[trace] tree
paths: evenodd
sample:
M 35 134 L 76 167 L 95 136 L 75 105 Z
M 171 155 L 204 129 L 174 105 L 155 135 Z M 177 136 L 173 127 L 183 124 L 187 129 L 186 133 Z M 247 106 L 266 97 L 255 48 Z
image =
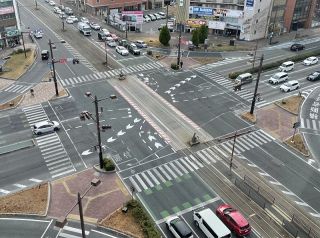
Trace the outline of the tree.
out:
M 159 39 L 160 43 L 164 45 L 164 46 L 168 46 L 169 44 L 169 42 L 171 38 L 169 30 L 167 26 L 166 26 L 162 27 L 162 28 L 160 32 Z
M 192 31 L 192 43 L 196 46 L 198 47 L 199 43 L 199 29 L 196 29 Z
M 208 34 L 208 27 L 205 25 L 201 25 L 199 29 L 199 41 L 202 45 L 205 41 L 206 38 L 207 40 Z

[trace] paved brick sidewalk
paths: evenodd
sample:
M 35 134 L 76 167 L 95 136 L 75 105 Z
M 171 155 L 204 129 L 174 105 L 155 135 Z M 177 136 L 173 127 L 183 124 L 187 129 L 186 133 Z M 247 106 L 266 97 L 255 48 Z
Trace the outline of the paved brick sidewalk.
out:
M 65 216 L 67 211 L 74 205 L 77 198 L 77 193 L 83 194 L 90 184 L 92 179 L 97 178 L 101 180 L 101 184 L 97 187 L 93 187 L 82 200 L 83 210 L 85 220 L 92 222 L 96 222 L 106 217 L 122 206 L 127 201 L 131 198 L 121 181 L 116 173 L 107 174 L 98 172 L 93 169 L 88 169 L 84 171 L 52 182 L 51 199 L 48 214 L 48 216 L 57 218 L 58 217 Z M 71 213 L 71 218 L 78 216 L 78 206 L 76 206 Z

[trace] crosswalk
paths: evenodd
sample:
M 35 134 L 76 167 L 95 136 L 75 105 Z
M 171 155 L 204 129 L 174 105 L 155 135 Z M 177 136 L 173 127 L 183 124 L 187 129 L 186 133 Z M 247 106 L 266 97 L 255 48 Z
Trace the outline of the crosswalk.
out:
M 312 43 L 317 42 L 320 40 L 320 37 L 315 37 L 313 38 L 306 38 L 302 40 L 295 41 L 291 41 L 280 44 L 279 44 L 272 46 L 265 47 L 268 49 L 277 49 L 286 48 L 286 49 L 290 48 L 292 44 L 296 43 L 303 44 L 303 45 Z
M 23 108 L 22 110 L 25 114 L 28 121 L 30 125 L 31 126 L 38 122 L 43 121 L 49 120 L 48 119 L 47 115 L 45 112 L 41 104 L 36 104 L 38 105 L 35 105 Z
M 316 120 L 317 119 L 304 118 L 300 118 L 300 122 L 301 122 L 300 128 L 302 128 L 314 130 L 320 130 L 320 118 Z
M 128 178 L 131 184 L 137 192 L 141 192 L 153 188 L 182 176 L 196 171 L 210 164 L 214 164 L 222 159 L 222 157 L 229 158 L 232 151 L 233 143 L 233 139 L 231 139 L 219 144 L 196 152 L 187 156 L 182 157 L 133 175 Z M 240 154 L 246 151 L 275 140 L 273 138 L 261 130 L 257 130 L 248 134 L 243 135 L 237 138 L 234 150 L 234 154 Z
M 230 80 L 215 72 L 209 67 L 202 66 L 195 69 L 197 71 L 202 74 L 209 78 L 213 81 L 227 89 L 234 92 L 236 94 L 245 100 L 251 103 L 251 102 L 253 98 L 253 92 L 249 91 L 250 90 L 243 89 L 239 91 L 235 91 L 233 90 L 234 86 L 234 83 Z M 259 100 L 261 101 L 256 101 L 256 107 L 261 107 L 269 103 L 270 102 L 267 102 L 263 99 Z
M 121 69 L 115 69 L 107 71 L 94 73 L 92 74 L 79 76 L 65 79 L 61 79 L 60 81 L 63 86 L 67 86 L 81 83 L 85 83 L 98 80 L 110 78 L 114 77 L 118 77 L 121 71 L 125 74 L 130 74 L 149 70 L 162 68 L 163 66 L 161 63 L 157 62 L 151 62 L 153 63 L 148 63 L 136 65 L 129 66 Z
M 22 93 L 26 92 L 30 87 L 31 89 L 31 85 L 20 84 L 16 84 L 14 83 L 10 85 L 6 88 L 1 91 L 3 91 L 7 92 Z
M 56 178 L 63 175 L 76 171 L 66 151 L 61 142 L 59 136 L 55 133 L 51 133 L 53 134 L 50 134 L 35 138 L 36 143 L 38 146 L 44 159 L 50 174 L 52 178 Z
M 81 229 L 72 227 L 67 225 L 66 225 L 60 230 L 59 234 L 55 237 L 72 238 L 80 238 L 82 237 L 82 233 Z M 85 230 L 85 234 L 87 237 L 90 233 L 90 231 Z
M 8 195 L 9 194 L 20 190 L 29 187 L 35 186 L 35 185 L 43 182 L 43 180 L 42 179 L 34 178 L 30 178 L 22 181 L 17 182 L 13 184 L 5 186 L 0 188 L 0 196 Z
M 248 56 L 244 56 L 246 57 L 238 57 L 228 58 L 224 58 L 223 60 L 213 63 L 208 64 L 198 67 L 198 69 L 207 68 L 214 68 L 220 66 L 229 64 L 240 61 L 244 60 L 248 60 L 250 57 Z

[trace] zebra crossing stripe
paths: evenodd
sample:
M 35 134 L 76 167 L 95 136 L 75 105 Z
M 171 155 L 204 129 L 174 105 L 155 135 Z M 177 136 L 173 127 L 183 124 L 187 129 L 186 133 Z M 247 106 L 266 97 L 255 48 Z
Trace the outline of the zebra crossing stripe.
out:
M 190 160 L 188 157 L 184 157 L 186 161 L 187 162 L 196 170 L 200 169 L 199 168 L 198 166 L 191 161 Z
M 269 142 L 263 139 L 264 138 L 259 137 L 259 133 L 260 135 L 259 130 L 256 134 L 256 132 L 252 133 L 251 134 L 253 138 L 256 138 L 254 139 L 260 143 L 264 143 L 262 144 Z
M 172 180 L 172 179 L 164 169 L 161 165 L 159 168 L 162 173 L 164 174 L 167 179 L 168 180 Z
M 201 168 L 205 166 L 196 158 L 192 155 L 189 155 L 189 157 Z
M 305 128 L 304 122 L 304 118 L 301 118 L 301 128 Z
M 10 191 L 2 189 L 0 189 L 0 192 L 5 194 L 9 194 L 10 192 Z
M 129 179 L 134 188 L 138 191 L 136 192 L 141 192 L 142 191 L 138 185 L 132 177 L 133 176 L 129 177 Z
M 30 180 L 30 181 L 38 183 L 42 182 L 43 181 L 38 179 L 32 178 L 28 180 Z
M 53 168 L 52 165 L 54 165 L 58 163 L 64 162 L 65 161 L 69 161 L 69 159 L 65 157 L 66 158 L 62 159 L 53 158 L 57 161 L 54 161 L 46 164 L 51 167 L 49 169 L 49 170 Z M 66 164 L 71 164 L 69 163 L 63 163 L 60 165 L 58 166 L 62 166 L 63 165 L 64 166 Z
M 136 178 L 142 186 L 144 190 L 148 189 L 148 188 L 144 182 L 139 175 L 140 174 L 136 174 L 135 176 Z
M 152 183 L 144 172 L 141 173 L 142 176 L 148 184 L 150 187 L 154 187 L 153 183 Z
M 177 178 L 177 176 L 170 168 L 167 164 L 164 164 L 164 166 L 167 170 L 173 177 L 173 178 Z
M 236 143 L 234 148 L 234 152 L 237 154 L 241 154 L 240 153 L 245 151 L 242 147 L 238 146 L 240 145 Z M 232 152 L 233 144 L 233 142 L 229 141 L 226 145 L 228 146 L 231 152 L 230 153 Z
M 275 139 L 273 138 L 269 135 L 264 132 L 263 130 L 259 130 L 260 134 L 260 136 L 261 136 L 267 140 L 267 141 L 271 141 Z
M 202 155 L 201 151 L 197 151 L 196 153 L 205 163 L 210 164 L 210 160 L 209 162 L 208 159 L 203 155 Z
M 253 135 L 249 134 L 248 135 L 244 135 L 244 139 L 245 137 L 248 141 L 249 139 L 251 143 L 256 147 L 260 146 L 256 143 L 254 142 L 258 142 L 251 136 Z
M 176 160 L 173 162 L 177 164 L 177 166 L 184 172 L 182 173 L 186 174 L 190 172 L 184 168 L 178 160 Z
M 175 166 L 173 162 L 169 162 L 169 163 L 172 167 L 178 174 L 180 176 L 184 175 L 182 174 L 184 173 L 180 173 L 182 172 Z
M 12 184 L 15 186 L 21 188 L 26 188 L 28 186 L 21 184 Z
M 97 80 L 101 78 L 96 74 L 93 74 L 93 75 Z
M 64 175 L 68 173 L 74 172 L 76 170 L 74 169 L 70 169 L 72 170 L 67 170 L 58 174 L 54 174 L 50 176 L 52 176 L 52 178 L 54 178 Z M 60 171 L 53 171 L 50 173 L 55 173 Z M 60 172 L 62 170 L 61 168 Z M 64 167 L 63 169 L 65 169 Z
M 204 149 L 211 154 L 216 160 L 221 160 L 221 158 L 210 148 L 206 148 L 208 149 Z
M 148 175 L 149 175 L 156 184 L 159 185 L 160 183 L 157 179 L 151 172 L 150 170 L 147 170 Z
M 206 151 L 207 149 L 200 151 L 208 158 L 210 159 L 208 160 L 210 160 L 214 163 L 216 163 L 216 161 L 213 157 L 212 159 L 212 156 Z M 208 165 L 210 162 L 210 161 L 207 162 L 209 162 Z
M 215 150 L 216 150 L 222 155 L 227 158 L 228 158 L 228 155 L 221 150 L 218 146 L 214 146 Z
M 250 141 L 248 141 L 244 138 L 243 137 L 241 138 L 242 137 L 238 138 L 241 139 L 242 143 L 250 147 L 249 148 L 248 150 L 250 150 L 250 148 L 254 148 L 254 146 L 253 145 L 248 142 Z
M 232 151 L 233 150 L 226 145 L 229 145 L 232 147 L 232 145 L 230 145 L 230 142 L 229 140 L 228 142 L 227 142 L 220 144 L 228 153 L 231 153 Z
M 152 169 L 156 174 L 159 179 L 160 177 L 160 179 L 162 182 L 163 183 L 167 182 L 166 181 L 163 177 L 159 172 L 157 169 L 158 168 L 154 168 Z
M 107 72 L 111 74 L 111 76 L 112 76 L 116 75 L 113 73 L 113 70 Z
M 180 158 L 180 161 L 192 172 L 195 170 L 184 160 L 182 159 L 184 158 Z
M 62 167 L 64 168 L 61 168 L 61 171 L 65 169 L 65 167 L 69 167 L 70 165 L 70 163 L 69 162 L 63 163 L 60 163 L 61 162 L 59 161 L 58 161 L 60 164 L 59 164 L 52 166 L 50 164 L 50 168 L 49 166 L 48 168 L 51 173 L 52 170 L 57 171 L 57 168 Z
M 245 144 L 245 140 L 242 140 L 244 139 L 240 137 L 236 139 L 238 140 L 237 141 L 241 143 L 236 143 L 240 146 L 238 147 L 242 147 L 246 150 L 250 150 L 250 148 L 247 144 L 246 142 Z

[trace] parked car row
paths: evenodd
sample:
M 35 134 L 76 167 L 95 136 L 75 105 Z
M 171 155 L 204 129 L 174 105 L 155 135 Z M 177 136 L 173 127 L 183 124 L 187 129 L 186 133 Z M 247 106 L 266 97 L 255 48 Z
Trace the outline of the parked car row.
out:
M 243 216 L 239 211 L 233 208 L 227 204 L 222 204 L 217 208 L 215 214 L 212 210 L 208 208 L 196 210 L 193 213 L 193 218 L 196 225 L 207 237 L 216 237 L 231 238 L 231 231 L 235 233 L 238 236 L 245 236 L 249 235 L 251 231 L 251 227 L 247 220 Z M 177 216 L 172 216 L 167 219 L 166 224 L 168 230 L 172 233 L 175 238 L 193 238 L 193 233 L 191 229 L 185 222 L 185 221 Z
M 166 19 L 166 14 L 162 12 L 157 12 L 159 13 L 153 13 L 147 14 L 143 16 L 144 20 L 144 22 L 148 22 L 164 19 Z

